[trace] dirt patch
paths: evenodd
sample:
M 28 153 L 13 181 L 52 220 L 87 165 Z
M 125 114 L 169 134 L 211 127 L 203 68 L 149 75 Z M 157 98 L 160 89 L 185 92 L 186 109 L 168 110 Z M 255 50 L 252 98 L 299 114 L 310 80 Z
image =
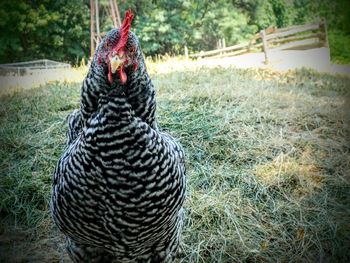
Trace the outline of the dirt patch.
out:
M 14 262 L 18 263 L 31 262 L 60 262 L 69 263 L 71 262 L 64 248 L 64 240 L 62 235 L 58 233 L 52 233 L 48 235 L 44 235 L 36 236 L 31 232 L 23 227 L 18 227 L 11 226 L 4 228 L 0 236 L 0 262 Z
M 71 83 L 82 82 L 87 73 L 87 67 L 81 67 L 79 68 L 75 68 L 59 70 L 43 70 L 39 73 L 35 73 L 22 76 L 11 75 L 5 76 L 0 76 L 0 95 L 8 93 L 17 90 L 25 89 L 29 88 L 38 87 L 46 84 L 50 82 L 62 82 Z
M 265 58 L 264 53 L 251 53 L 238 56 L 223 58 L 198 60 L 196 63 L 202 66 L 216 66 L 221 65 L 225 67 L 233 66 L 239 68 L 265 68 L 280 71 L 286 71 L 305 67 L 306 68 L 310 68 L 320 72 L 326 73 L 346 75 L 350 77 L 350 65 L 338 65 L 330 63 L 329 48 L 314 48 L 316 49 L 302 50 L 277 50 L 269 52 L 269 63 L 265 65 Z

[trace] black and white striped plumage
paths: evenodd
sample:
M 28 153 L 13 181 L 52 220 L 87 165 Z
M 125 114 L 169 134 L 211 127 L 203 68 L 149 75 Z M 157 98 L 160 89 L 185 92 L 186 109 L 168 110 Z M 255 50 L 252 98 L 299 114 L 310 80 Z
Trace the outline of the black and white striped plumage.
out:
M 98 52 L 105 48 L 106 41 L 110 43 L 118 40 L 118 30 L 112 30 L 101 43 L 92 62 L 88 75 L 83 83 L 81 109 L 72 113 L 69 117 L 68 146 L 58 163 L 55 170 L 52 190 L 51 209 L 54 221 L 67 238 L 67 249 L 72 259 L 77 262 L 173 262 L 178 249 L 183 219 L 182 207 L 186 189 L 184 159 L 184 154 L 180 144 L 173 137 L 158 130 L 155 117 L 155 92 L 147 72 L 137 39 L 133 33 L 129 35 L 128 46 L 134 47 L 137 43 L 137 50 L 133 49 L 133 59 L 138 58 L 138 69 L 126 68 L 128 79 L 124 86 L 118 83 L 118 76 L 112 84 L 108 83 L 105 65 L 97 64 Z

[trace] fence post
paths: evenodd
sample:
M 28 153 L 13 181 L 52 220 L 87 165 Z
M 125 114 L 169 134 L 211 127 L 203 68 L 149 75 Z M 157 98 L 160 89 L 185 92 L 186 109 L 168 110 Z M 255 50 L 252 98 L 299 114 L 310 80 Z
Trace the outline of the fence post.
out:
M 326 21 L 325 19 L 321 19 L 321 21 L 319 25 L 319 30 L 320 28 L 321 35 L 319 39 L 320 42 L 322 42 L 322 46 L 326 48 L 327 56 L 327 63 L 330 65 L 331 58 L 330 53 L 330 51 L 328 39 L 327 26 Z
M 185 45 L 184 49 L 185 53 L 185 58 L 187 61 L 189 57 L 188 54 L 188 49 L 186 45 Z
M 94 54 L 95 50 L 94 44 L 95 44 L 94 38 L 95 36 L 94 29 L 94 15 L 95 17 L 94 1 L 92 0 L 90 0 L 90 56 L 91 60 Z
M 261 39 L 262 37 L 263 47 L 265 58 L 265 64 L 268 64 L 269 63 L 268 58 L 268 44 L 266 40 L 266 35 L 265 30 L 261 30 L 260 33 Z
M 329 47 L 328 38 L 327 25 L 325 19 L 322 19 L 319 25 L 320 30 L 322 34 L 319 39 L 322 44 L 323 47 L 327 47 L 327 48 Z

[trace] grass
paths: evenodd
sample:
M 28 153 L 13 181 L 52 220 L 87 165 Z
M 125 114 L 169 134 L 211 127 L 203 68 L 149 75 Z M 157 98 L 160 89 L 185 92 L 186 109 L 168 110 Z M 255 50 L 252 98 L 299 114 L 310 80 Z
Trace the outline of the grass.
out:
M 349 97 L 350 79 L 319 74 L 305 69 L 285 74 L 262 70 L 245 70 L 214 68 L 202 68 L 191 71 L 175 71 L 164 74 L 153 72 L 154 83 L 157 89 L 159 124 L 181 140 L 187 154 L 188 182 L 189 189 L 186 204 L 186 220 L 183 238 L 184 262 L 346 262 L 350 257 L 350 227 L 349 223 L 350 209 L 350 147 L 348 139 L 350 134 Z M 0 205 L 2 227 L 0 243 L 9 248 L 15 242 L 22 251 L 18 261 L 30 261 L 34 256 L 42 262 L 58 261 L 62 247 L 50 220 L 47 207 L 49 196 L 51 177 L 55 164 L 64 148 L 67 114 L 79 106 L 80 84 L 55 84 L 0 97 L 0 116 L 1 120 L 0 135 Z M 27 234 L 23 241 L 14 237 L 3 241 L 6 237 L 18 229 Z M 42 247 L 48 248 L 43 253 Z

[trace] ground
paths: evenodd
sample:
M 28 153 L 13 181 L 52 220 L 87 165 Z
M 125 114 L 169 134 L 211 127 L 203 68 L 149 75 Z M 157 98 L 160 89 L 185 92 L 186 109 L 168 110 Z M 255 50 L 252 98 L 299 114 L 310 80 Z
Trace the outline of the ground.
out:
M 284 72 L 304 67 L 312 69 L 322 73 L 341 74 L 350 76 L 350 65 L 338 65 L 330 62 L 329 48 L 313 48 L 315 49 L 299 50 L 271 50 L 268 55 L 268 64 L 265 63 L 265 56 L 263 52 L 245 54 L 238 56 L 208 60 L 210 64 L 234 66 L 238 68 L 257 68 L 270 69 L 275 71 Z M 203 60 L 198 63 L 208 64 L 206 60 Z
M 350 187 L 349 102 L 350 78 L 323 74 L 304 69 L 296 71 L 282 72 L 265 69 L 236 69 L 229 66 L 222 67 L 185 64 L 189 62 L 173 61 L 169 64 L 164 63 L 148 64 L 157 91 L 159 125 L 180 140 L 186 151 L 189 190 L 185 205 L 186 219 L 182 245 L 184 253 L 184 262 L 345 262 L 349 258 L 350 230 L 348 219 L 350 215 Z M 66 126 L 65 119 L 68 113 L 79 107 L 80 83 L 51 83 L 35 89 L 29 89 L 0 96 L 0 161 L 0 204 L 1 226 L 0 230 L 1 262 L 69 262 L 63 248 L 63 239 L 51 222 L 48 211 L 51 177 L 55 165 L 64 148 Z
M 2 222 L 3 228 L 0 237 L 0 262 L 71 262 L 64 248 L 64 239 L 61 234 L 56 231 L 46 232 L 42 234 L 33 233 L 33 231 L 28 231 L 28 227 L 15 225 L 14 227 L 12 220 L 8 222 Z

